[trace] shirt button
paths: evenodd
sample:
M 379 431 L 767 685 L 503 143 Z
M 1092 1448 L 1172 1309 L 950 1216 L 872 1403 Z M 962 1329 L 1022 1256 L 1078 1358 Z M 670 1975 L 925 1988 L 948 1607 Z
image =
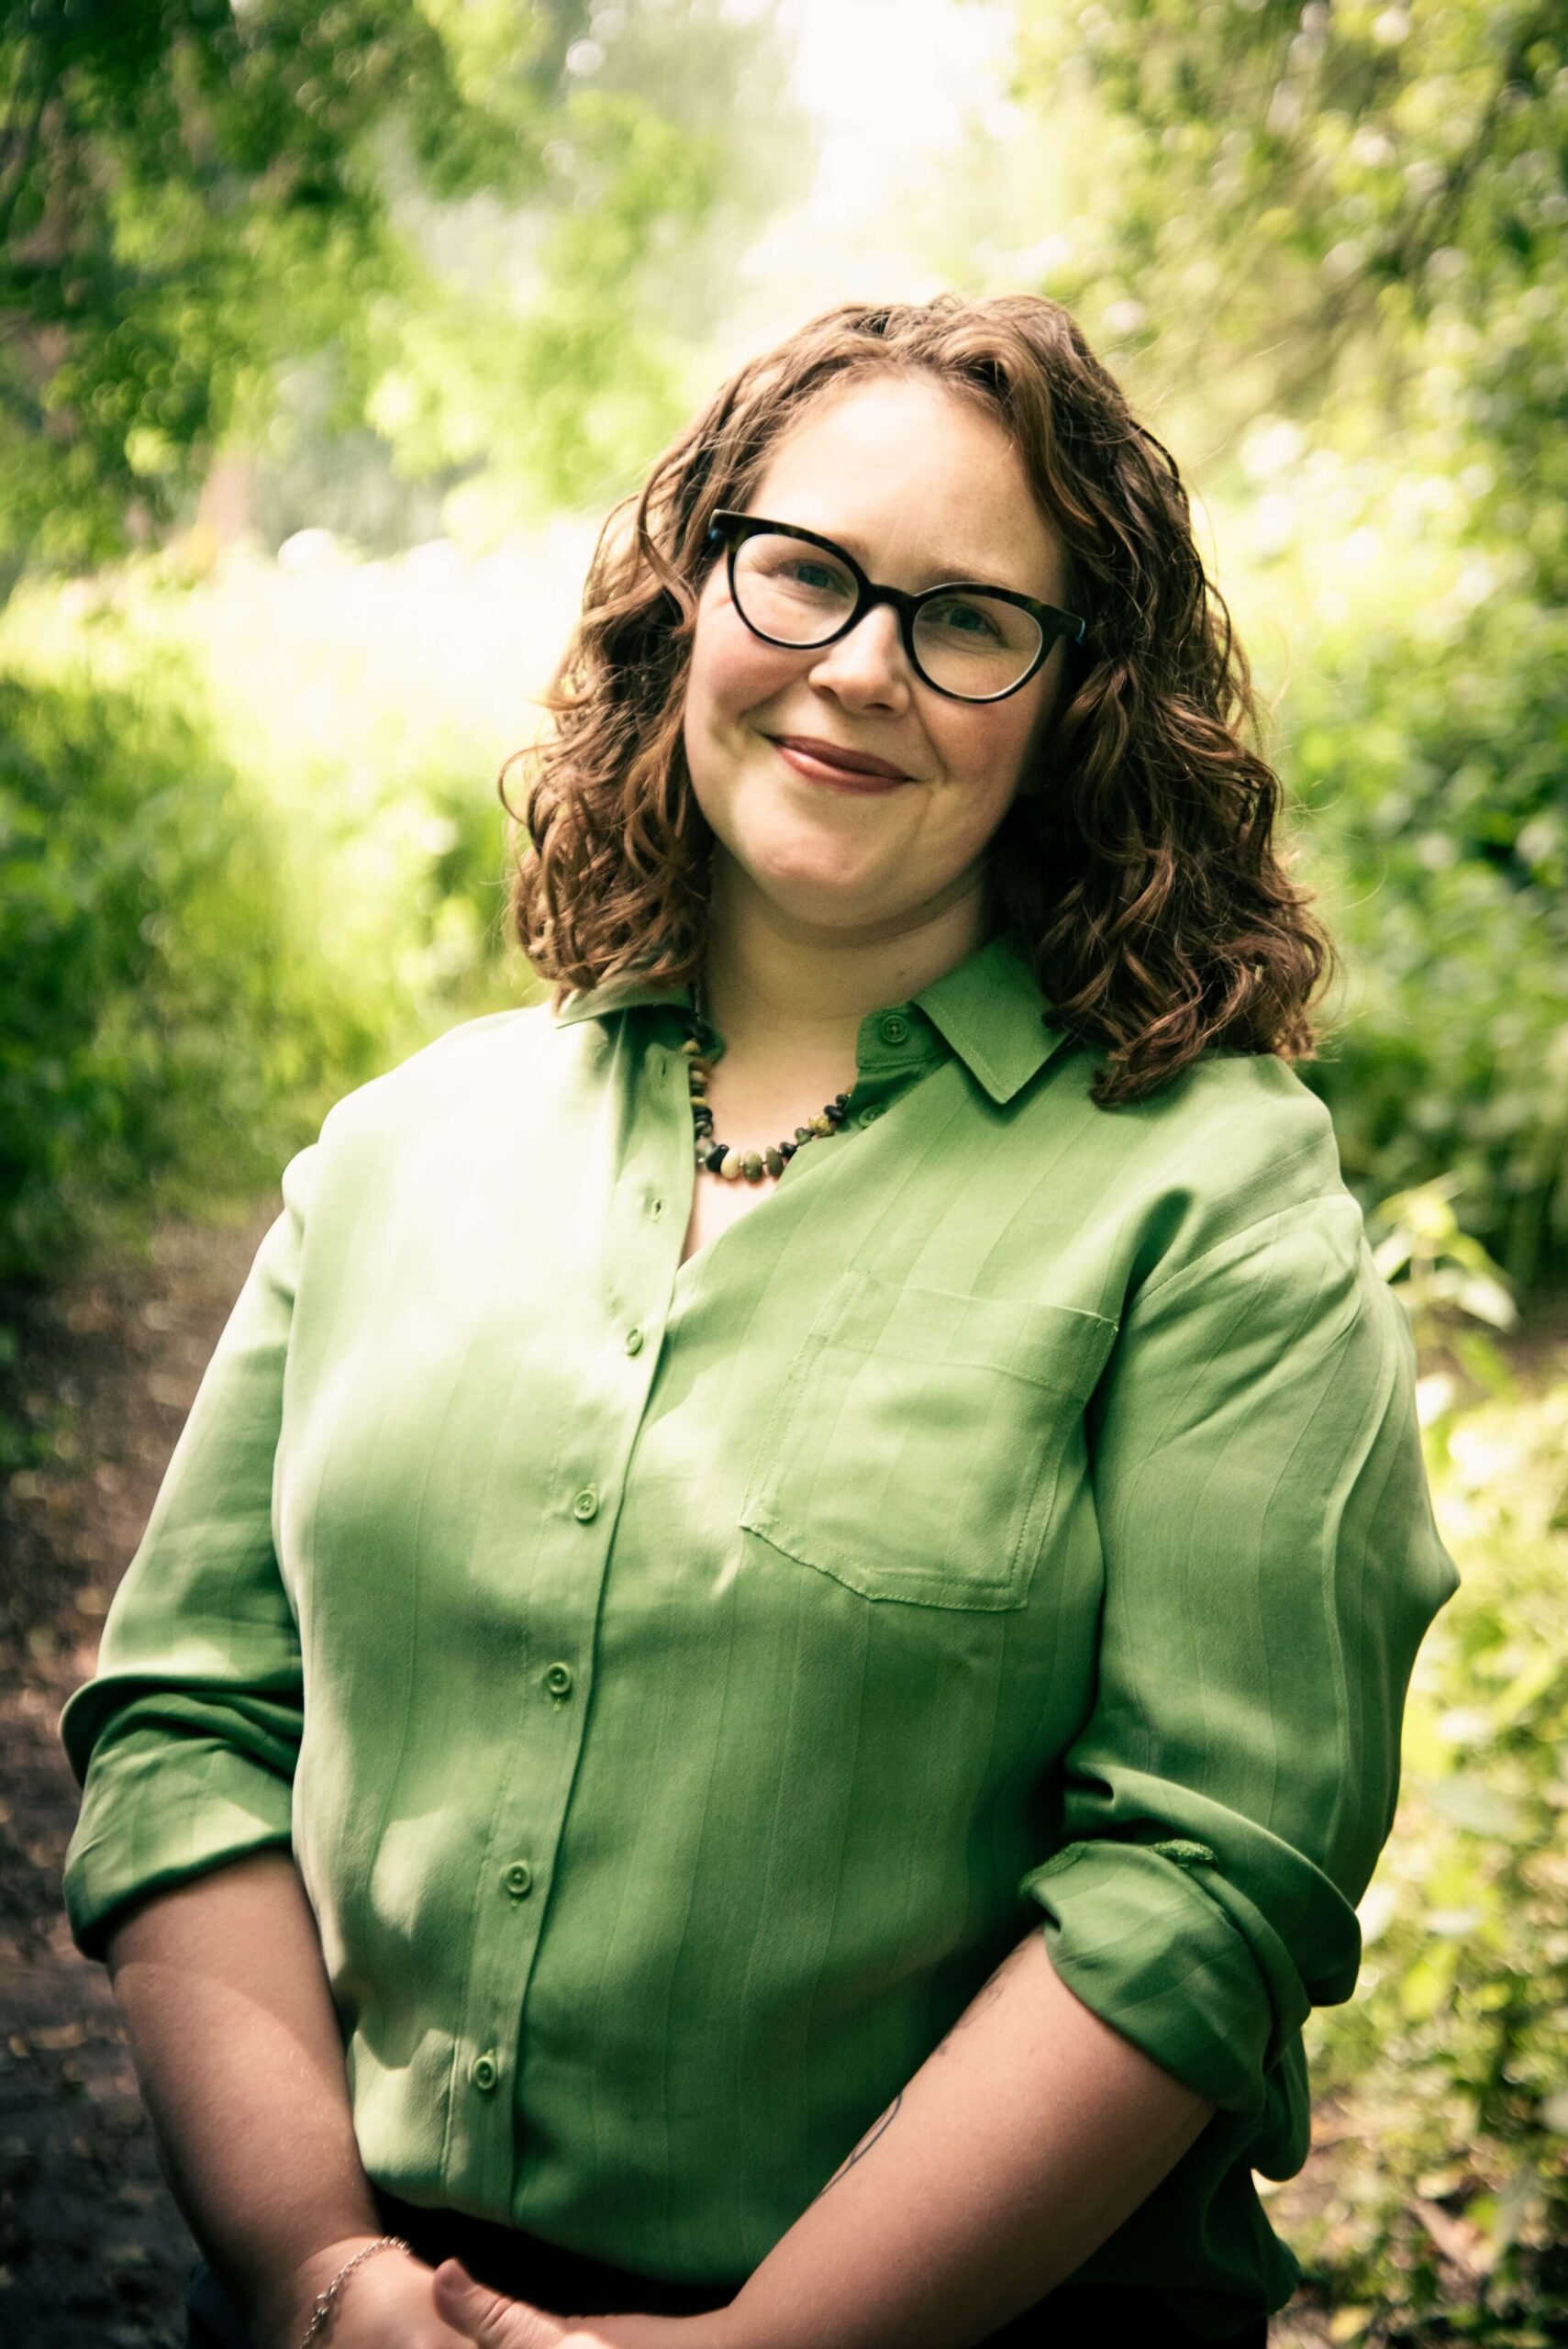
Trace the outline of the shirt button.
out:
M 573 1502 L 573 1513 L 578 1520 L 586 1522 L 597 1513 L 598 1503 L 595 1490 L 591 1486 L 579 1492 Z
M 909 1032 L 909 1023 L 901 1014 L 892 1013 L 883 1018 L 879 1024 L 879 1031 L 884 1041 L 890 1044 L 897 1044 L 906 1041 Z
M 640 1351 L 644 1340 L 640 1329 L 635 1327 L 628 1331 L 625 1341 L 625 1348 L 628 1355 L 634 1355 Z
M 553 1697 L 563 1698 L 570 1693 L 573 1685 L 573 1676 L 569 1667 L 561 1662 L 550 1665 L 544 1675 L 544 1684 Z
M 476 2055 L 470 2068 L 470 2077 L 474 2087 L 483 2093 L 489 2093 L 496 2085 L 499 2076 L 498 2066 L 494 2056 L 487 2050 Z
M 656 1219 L 662 1215 L 663 1198 L 656 1197 L 650 1201 L 649 1209 L 651 1216 Z
M 874 1102 L 870 1104 L 859 1113 L 858 1123 L 862 1128 L 879 1118 L 883 1115 L 885 1105 Z
M 503 1872 L 502 1882 L 507 1894 L 517 1900 L 528 1896 L 533 1881 L 531 1869 L 526 1862 L 518 1861 L 508 1865 Z

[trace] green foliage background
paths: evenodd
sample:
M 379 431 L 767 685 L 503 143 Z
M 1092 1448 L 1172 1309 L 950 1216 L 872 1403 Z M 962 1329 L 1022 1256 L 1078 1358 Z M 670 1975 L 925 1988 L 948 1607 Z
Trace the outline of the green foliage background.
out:
M 500 764 L 534 726 L 533 696 L 568 626 L 595 523 L 727 366 L 732 315 L 759 316 L 747 250 L 783 221 L 792 293 L 765 334 L 849 295 L 1039 289 L 1065 303 L 1183 467 L 1204 544 L 1264 695 L 1299 864 L 1348 963 L 1322 1057 L 1301 1069 L 1332 1108 L 1345 1169 L 1417 1327 L 1433 1493 L 1465 1581 L 1423 1647 L 1407 1722 L 1402 1811 L 1362 1915 L 1367 1958 L 1354 2000 L 1312 2021 L 1327 2186 L 1267 2185 L 1336 2342 L 1568 2342 L 1568 1375 L 1520 1379 L 1496 1335 L 1559 1308 L 1568 1282 L 1568 23 L 1555 6 L 1306 0 L 1013 0 L 1009 86 L 938 169 L 888 190 L 884 217 L 831 245 L 796 205 L 813 154 L 767 0 L 23 0 L 0 19 L 0 1473 L 47 1457 L 54 1421 L 26 1407 L 25 1301 L 102 1238 L 136 1239 L 153 1198 L 196 1212 L 262 1192 L 334 1097 L 452 1020 L 526 996 L 532 979 L 506 944 Z

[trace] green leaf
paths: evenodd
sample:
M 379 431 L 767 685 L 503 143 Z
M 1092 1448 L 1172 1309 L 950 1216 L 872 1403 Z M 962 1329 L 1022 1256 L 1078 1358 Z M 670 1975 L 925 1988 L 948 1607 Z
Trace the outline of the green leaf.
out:
M 1477 1778 L 1457 1775 L 1427 1782 L 1425 1792 L 1429 1803 L 1450 1823 L 1475 1834 L 1511 1842 L 1523 1832 L 1523 1815 L 1517 1802 Z

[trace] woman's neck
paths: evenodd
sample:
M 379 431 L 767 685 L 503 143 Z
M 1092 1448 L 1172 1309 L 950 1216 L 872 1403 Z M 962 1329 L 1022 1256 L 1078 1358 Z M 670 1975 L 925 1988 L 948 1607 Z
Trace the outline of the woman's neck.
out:
M 984 890 L 973 887 L 967 896 L 901 931 L 878 937 L 793 934 L 767 917 L 742 923 L 711 909 L 699 998 L 705 1016 L 725 1040 L 727 1058 L 749 1061 L 771 1057 L 792 1063 L 828 1062 L 853 1053 L 861 1023 L 869 1011 L 906 999 L 967 959 L 988 938 L 988 909 Z

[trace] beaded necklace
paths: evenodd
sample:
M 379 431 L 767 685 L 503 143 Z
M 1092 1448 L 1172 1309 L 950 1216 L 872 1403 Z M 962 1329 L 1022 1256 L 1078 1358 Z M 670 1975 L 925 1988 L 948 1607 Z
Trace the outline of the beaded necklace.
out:
M 694 987 L 695 1008 L 687 1022 L 688 1032 L 680 1048 L 687 1059 L 689 1089 L 694 1121 L 695 1162 L 699 1172 L 706 1170 L 728 1180 L 760 1181 L 765 1174 L 776 1179 L 799 1147 L 820 1136 L 829 1135 L 844 1123 L 850 1095 L 840 1092 L 806 1125 L 795 1128 L 794 1140 L 783 1140 L 761 1152 L 740 1152 L 716 1140 L 706 1090 L 712 1065 L 704 1056 L 702 1030 L 707 1023 L 700 981 Z

